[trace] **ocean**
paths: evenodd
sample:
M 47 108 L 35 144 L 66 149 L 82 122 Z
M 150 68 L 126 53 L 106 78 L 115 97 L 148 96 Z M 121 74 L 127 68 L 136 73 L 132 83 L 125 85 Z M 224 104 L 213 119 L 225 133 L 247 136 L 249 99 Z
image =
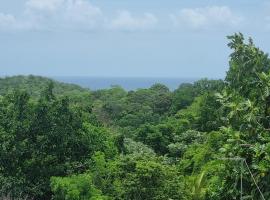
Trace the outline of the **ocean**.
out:
M 92 90 L 105 89 L 107 89 L 113 86 L 120 86 L 126 90 L 135 90 L 141 88 L 148 88 L 152 86 L 152 85 L 156 83 L 160 83 L 165 85 L 171 90 L 177 89 L 179 85 L 183 83 L 192 83 L 197 80 L 199 79 L 197 78 L 123 78 L 101 77 L 51 77 L 54 79 L 61 82 L 77 84 L 85 88 L 88 88 Z

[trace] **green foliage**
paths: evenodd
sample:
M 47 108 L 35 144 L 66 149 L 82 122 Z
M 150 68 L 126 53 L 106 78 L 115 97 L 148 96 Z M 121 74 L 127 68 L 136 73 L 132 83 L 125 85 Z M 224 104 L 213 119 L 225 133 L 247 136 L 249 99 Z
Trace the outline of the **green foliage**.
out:
M 227 45 L 234 51 L 230 56 L 231 57 L 230 64 L 230 68 L 227 73 L 226 80 L 229 84 L 230 88 L 234 89 L 237 91 L 241 91 L 242 96 L 249 98 L 258 98 L 256 90 L 257 88 L 253 86 L 259 81 L 258 74 L 264 72 L 269 72 L 270 68 L 270 61 L 267 54 L 266 54 L 254 45 L 252 39 L 249 39 L 248 43 L 245 43 L 244 37 L 241 33 L 228 36 L 229 41 L 231 42 Z
M 24 90 L 33 97 L 38 98 L 42 92 L 44 88 L 52 84 L 54 85 L 53 90 L 54 94 L 63 96 L 68 95 L 69 97 L 77 95 L 84 95 L 84 94 L 89 91 L 73 84 L 62 83 L 55 81 L 51 80 L 51 79 L 38 76 L 28 75 L 30 76 L 16 76 L 10 77 L 0 78 L 0 95 L 3 95 L 15 89 L 22 90 Z
M 105 129 L 96 127 L 88 123 L 84 123 L 81 114 L 78 110 L 74 110 L 70 107 L 68 98 L 56 98 L 52 93 L 52 87 L 49 85 L 48 89 L 41 94 L 45 94 L 37 101 L 31 101 L 27 93 L 18 91 L 9 94 L 3 97 L 0 103 L 0 140 L 1 144 L 0 149 L 0 174 L 4 177 L 1 183 L 1 190 L 2 194 L 12 193 L 15 197 L 21 193 L 33 197 L 42 199 L 44 198 L 48 199 L 50 195 L 49 182 L 51 176 L 62 176 L 78 172 L 82 172 L 88 168 L 88 160 L 95 151 L 104 151 L 109 157 L 113 157 L 117 150 L 114 148 L 112 139 Z
M 96 154 L 94 158 L 94 167 L 91 171 L 91 173 L 94 178 L 95 185 L 103 191 L 103 193 L 114 199 L 134 199 L 138 200 L 149 199 L 184 199 L 183 188 L 184 187 L 182 176 L 177 171 L 175 166 L 162 164 L 153 154 L 151 157 L 136 153 L 124 156 L 120 156 L 117 160 L 111 161 L 106 160 L 102 154 Z
M 136 140 L 143 142 L 143 143 L 148 145 L 155 150 L 155 152 L 159 153 L 160 154 L 164 154 L 168 152 L 167 146 L 169 145 L 173 137 L 172 134 L 172 127 L 168 126 L 165 124 L 160 124 L 156 126 L 152 126 L 152 125 L 147 124 L 142 126 L 138 129 L 136 136 Z
M 205 176 L 205 172 L 202 172 L 194 181 L 194 186 L 192 188 L 192 193 L 191 195 L 193 200 L 200 200 L 204 199 L 205 193 L 205 189 L 203 185 L 204 183 Z
M 172 105 L 173 112 L 177 112 L 177 111 L 187 107 L 187 106 L 191 105 L 191 104 L 196 96 L 198 95 L 195 89 L 194 88 L 193 84 L 187 83 L 183 83 L 185 84 L 181 84 L 173 93 L 173 107 Z
M 169 195 L 173 195 L 176 196 L 178 200 L 182 196 L 179 196 L 179 192 L 175 191 L 169 191 L 173 188 L 164 188 L 168 182 L 173 181 L 178 185 L 177 180 L 171 180 L 175 178 L 170 174 L 171 172 L 162 166 L 162 165 L 152 161 L 137 161 L 136 163 L 130 162 L 132 163 L 128 163 L 128 166 L 124 165 L 119 167 L 129 167 L 129 170 L 125 174 L 125 176 L 123 180 L 123 184 L 120 186 L 122 191 L 123 191 L 121 196 L 125 199 L 163 199 L 172 198 L 174 197 Z M 164 189 L 170 189 L 168 191 L 164 191 Z M 177 188 L 180 189 L 181 187 Z
M 51 178 L 51 185 L 52 191 L 54 194 L 53 199 L 56 200 L 105 200 L 109 198 L 107 197 L 102 195 L 101 191 L 95 188 L 95 187 L 92 182 L 92 178 L 90 175 L 86 174 L 83 174 L 79 175 L 73 175 L 69 177 L 62 178 L 54 177 Z
M 213 92 L 220 91 L 224 88 L 224 82 L 221 80 L 214 80 L 202 79 L 198 81 L 197 80 L 194 84 L 188 83 L 184 83 L 179 86 L 173 93 L 172 102 L 172 106 L 171 110 L 174 114 L 175 113 L 180 110 L 186 108 L 192 104 L 196 97 L 197 97 L 201 95 Z

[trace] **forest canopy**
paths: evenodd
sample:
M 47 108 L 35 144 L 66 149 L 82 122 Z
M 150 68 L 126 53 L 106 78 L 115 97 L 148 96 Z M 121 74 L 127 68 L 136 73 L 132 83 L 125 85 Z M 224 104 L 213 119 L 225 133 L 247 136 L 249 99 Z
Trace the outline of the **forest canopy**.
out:
M 225 80 L 214 80 L 202 79 L 195 82 L 181 84 L 175 91 L 170 91 L 168 87 L 158 83 L 147 89 L 127 91 L 118 86 L 107 89 L 92 91 L 75 85 L 56 82 L 47 78 L 34 76 L 15 76 L 0 79 L 0 191 L 2 198 L 11 199 L 68 200 L 192 200 L 265 199 L 270 199 L 270 69 L 270 60 L 267 54 L 254 45 L 252 39 L 246 40 L 241 33 L 228 36 L 228 46 L 232 52 L 229 58 L 229 67 Z

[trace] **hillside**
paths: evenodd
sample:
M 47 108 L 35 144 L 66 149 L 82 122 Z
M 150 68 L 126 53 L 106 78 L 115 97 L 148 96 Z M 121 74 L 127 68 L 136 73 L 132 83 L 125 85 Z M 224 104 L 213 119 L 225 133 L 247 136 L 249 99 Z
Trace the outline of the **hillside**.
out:
M 68 95 L 76 93 L 81 93 L 86 92 L 89 90 L 74 84 L 62 83 L 49 78 L 38 76 L 31 75 L 25 76 L 19 75 L 21 76 L 15 76 L 0 78 L 0 95 L 6 94 L 8 92 L 16 89 L 23 90 L 27 91 L 31 96 L 35 96 L 35 97 L 39 96 L 41 91 L 51 82 L 53 83 L 54 87 L 54 94 L 59 95 Z

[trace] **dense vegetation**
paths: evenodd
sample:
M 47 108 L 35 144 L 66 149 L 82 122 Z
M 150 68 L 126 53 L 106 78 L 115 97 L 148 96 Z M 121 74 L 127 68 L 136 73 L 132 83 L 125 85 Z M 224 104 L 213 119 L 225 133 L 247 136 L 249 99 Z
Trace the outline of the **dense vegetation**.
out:
M 66 200 L 162 200 L 211 200 L 252 199 L 270 199 L 270 60 L 267 55 L 254 45 L 251 39 L 246 42 L 241 33 L 227 37 L 230 41 L 228 45 L 232 50 L 229 63 L 230 66 L 225 80 L 211 80 L 203 79 L 191 84 L 182 84 L 174 91 L 170 91 L 165 85 L 156 84 L 148 89 L 139 89 L 135 91 L 126 91 L 120 87 L 94 91 L 90 91 L 74 85 L 59 83 L 45 78 L 32 76 L 20 76 L 0 79 L 0 190 L 2 197 L 13 199 Z

